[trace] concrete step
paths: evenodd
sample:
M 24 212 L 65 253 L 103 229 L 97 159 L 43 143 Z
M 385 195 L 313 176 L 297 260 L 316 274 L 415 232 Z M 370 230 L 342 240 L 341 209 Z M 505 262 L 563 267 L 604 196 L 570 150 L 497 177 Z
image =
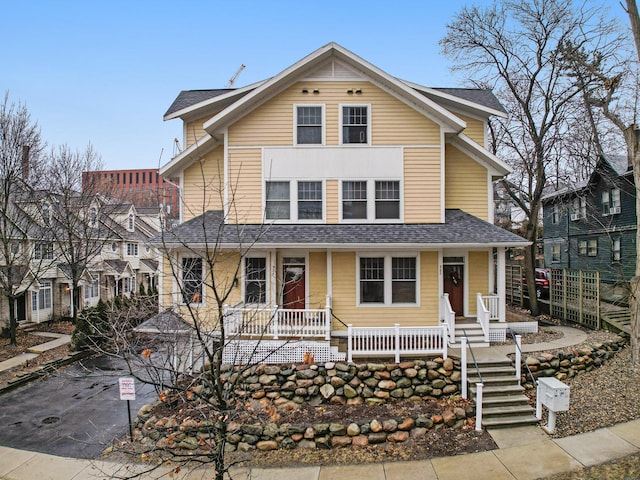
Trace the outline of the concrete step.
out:
M 486 397 L 498 396 L 515 395 L 521 394 L 525 390 L 523 386 L 517 385 L 497 385 L 495 386 L 484 386 L 483 391 L 483 399 L 486 395 Z M 469 389 L 470 393 L 475 397 L 477 389 L 473 384 Z
M 472 343 L 468 342 L 467 345 L 469 346 L 473 349 L 480 348 L 485 348 L 490 347 L 490 343 L 482 341 L 483 342 L 476 342 Z M 460 341 L 457 337 L 455 343 L 450 343 L 449 346 L 451 348 L 455 348 L 460 349 L 462 346 Z
M 518 405 L 495 406 L 489 407 L 483 406 L 483 418 L 486 418 L 498 416 L 510 416 L 531 415 L 535 415 L 535 409 L 528 404 L 516 404 Z
M 503 407 L 512 406 L 529 405 L 529 398 L 525 395 L 521 395 L 511 394 L 511 395 L 483 397 L 483 408 Z
M 480 369 L 483 378 L 487 378 L 493 376 L 505 376 L 512 375 L 515 379 L 515 368 L 511 366 L 493 366 L 487 367 L 481 366 Z M 468 368 L 467 373 L 468 377 L 476 377 L 477 375 L 478 369 L 474 368 Z
M 468 377 L 468 383 L 471 385 L 482 382 L 485 389 L 490 386 L 498 386 L 500 385 L 505 386 L 518 385 L 518 379 L 513 375 L 500 375 L 490 376 L 484 375 L 484 371 L 482 371 L 482 378 L 474 376 L 475 377 Z
M 533 415 L 528 415 L 526 416 L 508 416 L 489 418 L 485 419 L 484 416 L 482 420 L 482 425 L 487 428 L 504 428 L 518 426 L 538 424 L 538 419 Z

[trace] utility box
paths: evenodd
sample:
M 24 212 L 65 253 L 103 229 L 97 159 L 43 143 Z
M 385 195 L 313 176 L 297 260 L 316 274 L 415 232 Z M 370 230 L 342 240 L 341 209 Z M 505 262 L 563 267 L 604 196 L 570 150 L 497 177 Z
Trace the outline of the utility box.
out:
M 538 379 L 538 389 L 537 396 L 538 400 L 552 412 L 566 411 L 569 410 L 570 387 L 562 382 L 553 377 L 542 377 Z

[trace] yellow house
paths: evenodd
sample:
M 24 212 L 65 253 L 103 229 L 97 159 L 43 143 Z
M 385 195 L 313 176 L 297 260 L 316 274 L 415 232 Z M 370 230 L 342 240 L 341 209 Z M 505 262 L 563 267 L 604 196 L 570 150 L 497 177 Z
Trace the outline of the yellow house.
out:
M 500 324 L 505 320 L 505 248 L 527 245 L 523 239 L 493 225 L 493 181 L 509 173 L 509 167 L 486 149 L 488 119 L 491 115 L 506 116 L 503 108 L 490 91 L 473 89 L 434 89 L 397 79 L 339 45 L 329 43 L 269 79 L 241 88 L 181 92 L 164 116 L 165 120 L 180 118 L 184 125 L 184 149 L 159 170 L 164 177 L 174 179 L 182 191 L 181 223 L 163 238 L 167 254 L 161 294 L 165 306 L 205 311 L 215 306 L 211 289 L 203 285 L 226 282 L 231 288 L 225 303 L 239 311 L 251 308 L 279 313 L 280 333 L 286 332 L 285 323 L 309 317 L 323 324 L 319 332 L 324 338 L 345 336 L 348 323 L 356 327 L 436 327 L 447 324 L 453 342 L 456 317 L 475 318 L 485 326 L 484 339 L 489 340 L 488 322 Z M 176 276 L 168 273 L 171 264 L 178 267 Z

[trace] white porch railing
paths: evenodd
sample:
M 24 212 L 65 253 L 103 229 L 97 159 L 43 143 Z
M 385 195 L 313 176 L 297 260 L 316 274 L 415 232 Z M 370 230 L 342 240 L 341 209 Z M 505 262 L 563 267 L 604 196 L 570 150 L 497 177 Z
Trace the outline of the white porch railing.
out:
M 449 299 L 449 295 L 450 294 L 446 293 L 441 296 L 440 301 L 440 313 L 441 317 L 440 320 L 447 328 L 447 333 L 449 337 L 451 343 L 455 343 L 455 313 L 452 309 Z
M 490 320 L 499 320 L 499 295 L 487 295 L 481 297 L 485 305 L 489 312 L 489 316 Z
M 489 336 L 490 326 L 489 327 L 490 319 L 490 313 L 483 300 L 483 296 L 479 293 L 477 293 L 477 321 L 482 327 L 484 335 L 484 342 L 490 342 Z
M 442 355 L 443 358 L 447 358 L 447 332 L 445 326 L 423 327 L 400 327 L 399 323 L 392 327 L 354 327 L 349 323 L 348 328 L 348 347 L 347 360 L 351 362 L 354 355 L 363 356 L 380 356 L 393 355 L 397 364 L 400 360 L 400 355 Z
M 225 306 L 224 314 L 225 330 L 227 335 L 278 339 L 282 337 L 306 338 L 319 337 L 329 340 L 331 331 L 331 322 L 330 309 L 281 309 L 277 306 L 271 307 Z

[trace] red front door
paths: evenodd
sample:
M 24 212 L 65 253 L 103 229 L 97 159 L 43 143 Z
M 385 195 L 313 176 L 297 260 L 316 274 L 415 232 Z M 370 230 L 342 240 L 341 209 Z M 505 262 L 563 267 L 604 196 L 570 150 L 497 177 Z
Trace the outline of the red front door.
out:
M 306 305 L 305 300 L 306 296 L 305 291 L 305 264 L 289 264 L 285 263 L 283 266 L 283 309 L 305 309 Z
M 443 271 L 444 275 L 444 283 L 443 287 L 444 293 L 449 294 L 449 301 L 453 310 L 457 316 L 463 316 L 464 312 L 464 292 L 463 281 L 464 265 L 444 265 Z

